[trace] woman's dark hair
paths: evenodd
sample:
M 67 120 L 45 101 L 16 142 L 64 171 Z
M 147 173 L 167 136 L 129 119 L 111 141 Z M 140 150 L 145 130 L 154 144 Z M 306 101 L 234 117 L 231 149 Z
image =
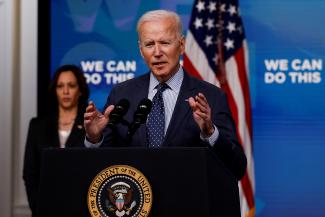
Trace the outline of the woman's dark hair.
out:
M 49 101 L 50 108 L 48 108 L 52 111 L 54 110 L 55 114 L 58 114 L 58 103 L 56 91 L 56 87 L 57 85 L 58 79 L 62 72 L 71 71 L 74 75 L 76 77 L 79 88 L 81 95 L 78 100 L 78 113 L 83 112 L 83 111 L 86 107 L 88 103 L 89 93 L 89 88 L 86 82 L 83 72 L 78 66 L 74 65 L 62 65 L 56 70 L 53 78 L 50 84 L 49 88 L 50 98 L 50 103 Z

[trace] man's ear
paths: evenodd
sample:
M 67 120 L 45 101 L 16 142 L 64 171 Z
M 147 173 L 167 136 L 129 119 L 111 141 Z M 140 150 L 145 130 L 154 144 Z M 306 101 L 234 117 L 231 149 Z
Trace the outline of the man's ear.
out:
M 180 46 L 181 54 L 184 54 L 185 50 L 185 38 L 183 35 L 180 40 Z

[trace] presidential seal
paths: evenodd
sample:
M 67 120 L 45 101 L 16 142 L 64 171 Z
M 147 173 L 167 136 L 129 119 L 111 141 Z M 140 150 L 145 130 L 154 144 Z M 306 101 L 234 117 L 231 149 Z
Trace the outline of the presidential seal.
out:
M 94 179 L 89 187 L 87 200 L 89 211 L 92 217 L 148 217 L 152 204 L 152 192 L 150 184 L 144 175 L 138 170 L 132 167 L 125 165 L 114 165 L 102 170 Z

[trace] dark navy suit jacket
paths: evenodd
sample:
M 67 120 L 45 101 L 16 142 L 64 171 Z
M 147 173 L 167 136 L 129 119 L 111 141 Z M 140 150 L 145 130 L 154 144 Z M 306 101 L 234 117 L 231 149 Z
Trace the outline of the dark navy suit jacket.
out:
M 184 71 L 184 79 L 179 94 L 166 134 L 162 147 L 210 147 L 213 152 L 218 156 L 226 166 L 235 176 L 238 180 L 244 175 L 246 168 L 246 158 L 241 146 L 237 140 L 235 126 L 228 105 L 225 93 L 221 89 L 216 86 L 190 76 Z M 112 90 L 107 100 L 106 107 L 111 104 L 115 104 L 120 100 L 124 98 L 130 100 L 130 108 L 124 119 L 130 122 L 133 120 L 133 115 L 140 101 L 144 98 L 148 98 L 149 78 L 149 73 L 116 85 Z M 206 97 L 212 110 L 212 120 L 214 124 L 218 129 L 220 134 L 213 148 L 206 142 L 200 140 L 200 130 L 193 117 L 192 111 L 186 99 L 199 93 L 203 93 Z M 114 146 L 119 147 L 126 146 L 130 147 L 143 146 L 148 146 L 145 124 L 141 125 L 134 135 L 132 141 L 128 141 L 126 136 L 128 128 L 119 123 L 113 132 L 110 128 L 106 127 L 104 131 L 104 138 L 102 147 L 110 147 Z
M 38 192 L 39 190 L 40 175 L 41 163 L 41 153 L 44 148 L 59 148 L 60 146 L 58 131 L 58 118 L 55 116 L 49 116 L 47 117 L 40 117 L 31 119 L 29 127 L 25 150 L 23 173 L 23 177 L 25 184 L 28 200 L 30 207 L 32 211 L 32 216 L 35 217 L 36 216 Z M 76 118 L 70 134 L 66 142 L 66 148 L 80 147 L 84 147 L 85 131 L 83 125 L 83 117 L 84 111 L 80 111 Z

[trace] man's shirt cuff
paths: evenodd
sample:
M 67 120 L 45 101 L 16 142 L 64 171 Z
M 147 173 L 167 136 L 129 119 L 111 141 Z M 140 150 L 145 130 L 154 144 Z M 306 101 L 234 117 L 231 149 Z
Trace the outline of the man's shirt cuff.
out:
M 88 140 L 86 136 L 84 142 L 84 143 L 87 148 L 96 148 L 100 147 L 100 146 L 102 143 L 104 138 L 102 136 L 102 139 L 97 143 L 93 143 Z
M 209 137 L 204 137 L 202 133 L 200 133 L 200 136 L 201 140 L 207 142 L 213 147 L 219 136 L 219 132 L 218 128 L 214 125 L 213 124 L 214 128 L 214 133 Z

